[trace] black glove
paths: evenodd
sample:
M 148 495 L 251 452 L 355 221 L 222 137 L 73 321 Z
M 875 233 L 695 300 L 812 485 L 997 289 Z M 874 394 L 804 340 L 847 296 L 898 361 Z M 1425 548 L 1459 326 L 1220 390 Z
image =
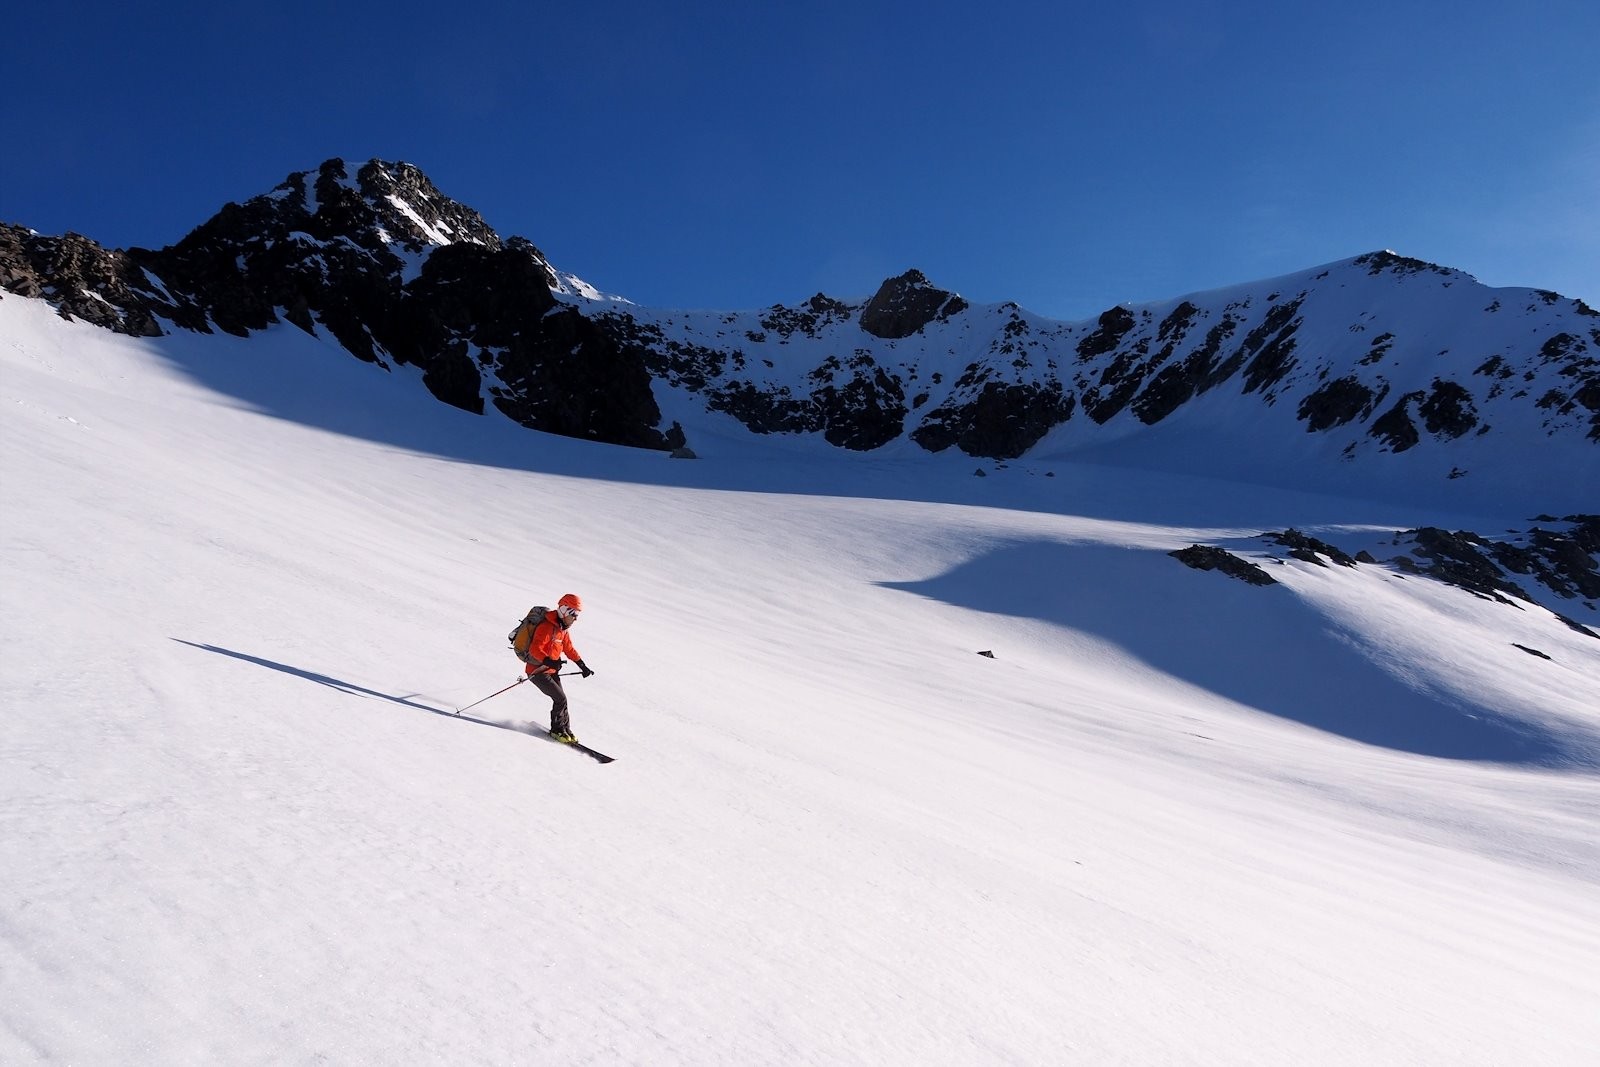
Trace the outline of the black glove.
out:
M 582 677 L 587 678 L 593 675 L 594 671 L 587 667 L 583 660 L 580 659 L 575 661 Z
M 546 658 L 541 661 L 542 666 L 548 669 L 551 673 L 555 673 L 559 671 L 562 665 L 562 661 L 554 658 Z

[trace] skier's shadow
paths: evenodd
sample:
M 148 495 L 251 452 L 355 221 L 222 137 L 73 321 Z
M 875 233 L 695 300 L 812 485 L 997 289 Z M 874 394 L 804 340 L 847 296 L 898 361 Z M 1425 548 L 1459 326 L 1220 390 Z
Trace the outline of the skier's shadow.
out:
M 454 709 L 438 707 L 413 700 L 409 697 L 385 693 L 331 677 L 260 657 L 209 644 L 197 643 L 178 638 L 171 638 L 175 642 L 206 651 L 251 663 L 323 685 L 343 693 L 379 699 L 448 718 L 520 733 L 526 732 L 509 723 L 491 721 L 457 713 Z

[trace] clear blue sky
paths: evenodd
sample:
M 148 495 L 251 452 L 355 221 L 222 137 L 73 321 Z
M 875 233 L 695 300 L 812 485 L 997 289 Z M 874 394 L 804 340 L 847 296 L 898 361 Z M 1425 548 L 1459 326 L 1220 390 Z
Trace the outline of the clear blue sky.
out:
M 1253 280 L 1384 247 L 1468 271 L 1489 284 L 1548 287 L 1600 306 L 1600 4 L 1593 0 L 1415 2 L 955 3 L 471 3 L 62 3 L 15 4 L 5 17 L 7 104 L 0 112 L 0 218 L 52 234 L 75 229 L 111 246 L 171 244 L 229 200 L 244 200 L 331 156 L 412 161 L 504 235 L 527 236 L 559 267 L 645 304 L 736 309 L 797 302 L 818 291 L 855 298 L 911 265 L 976 302 L 1015 301 L 1050 318 L 1087 318 L 1109 306 Z

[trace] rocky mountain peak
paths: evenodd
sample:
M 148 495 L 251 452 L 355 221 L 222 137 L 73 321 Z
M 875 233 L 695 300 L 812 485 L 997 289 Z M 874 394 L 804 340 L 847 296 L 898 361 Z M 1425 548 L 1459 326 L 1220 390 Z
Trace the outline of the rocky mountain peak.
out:
M 415 254 L 428 248 L 466 242 L 497 250 L 503 245 L 500 237 L 476 211 L 444 195 L 420 169 L 409 163 L 373 159 L 361 166 L 351 180 L 344 160 L 332 159 L 322 164 L 312 179 L 310 171 L 292 176 L 280 189 L 299 187 L 312 199 L 318 215 L 328 208 L 347 210 L 351 193 L 368 209 L 364 212 L 351 212 L 350 222 L 357 231 L 374 230 L 382 243 L 398 245 Z
M 885 280 L 863 309 L 860 319 L 861 328 L 871 335 L 885 339 L 906 338 L 916 333 L 932 322 L 945 319 L 966 309 L 969 304 L 958 295 L 936 288 L 921 271 L 913 268 L 899 276 Z
M 1354 265 L 1365 268 L 1367 273 L 1374 276 L 1387 273 L 1397 277 L 1424 274 L 1432 274 L 1446 278 L 1467 277 L 1459 272 L 1443 266 L 1416 258 L 1401 255 L 1391 250 L 1384 249 L 1358 256 L 1351 261 Z
M 240 204 L 230 203 L 177 244 L 155 253 L 132 249 L 133 258 L 145 263 L 158 256 L 195 275 L 202 284 L 232 263 L 250 273 L 306 275 L 316 271 L 381 275 L 401 285 L 418 277 L 425 259 L 441 248 L 468 244 L 493 253 L 508 246 L 476 211 L 442 194 L 426 175 L 413 164 L 372 159 L 353 173 L 345 161 L 334 157 L 313 170 L 294 172 L 274 189 Z M 524 241 L 517 243 L 518 256 L 530 259 L 552 287 L 557 281 L 555 272 L 537 248 Z M 240 325 L 254 329 L 259 315 Z

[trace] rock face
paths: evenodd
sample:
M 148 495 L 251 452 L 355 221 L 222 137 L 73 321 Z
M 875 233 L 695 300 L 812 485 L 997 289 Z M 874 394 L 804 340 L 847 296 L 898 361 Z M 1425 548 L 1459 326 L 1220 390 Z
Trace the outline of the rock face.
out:
M 1532 599 L 1522 585 L 1530 581 L 1543 586 L 1566 600 L 1600 601 L 1600 515 L 1573 515 L 1561 520 L 1551 520 L 1518 534 L 1489 537 L 1466 531 L 1448 531 L 1431 527 L 1405 532 L 1398 540 L 1423 563 L 1411 562 L 1411 568 L 1492 599 Z
M 468 412 L 495 409 L 531 428 L 599 441 L 668 450 L 687 444 L 681 427 L 664 424 L 657 396 L 727 415 L 759 434 L 814 434 L 843 449 L 866 451 L 900 440 L 1002 461 L 1023 456 L 1057 431 L 1074 444 L 1112 440 L 1200 409 L 1273 422 L 1280 435 L 1315 435 L 1334 458 L 1375 464 L 1402 452 L 1439 478 L 1475 477 L 1471 459 L 1505 431 L 1600 446 L 1600 315 L 1583 303 L 1537 289 L 1490 289 L 1456 271 L 1382 251 L 1274 280 L 1158 304 L 1113 307 L 1086 323 L 1046 321 L 1012 304 L 974 307 L 913 269 L 885 281 L 868 301 L 851 303 L 819 293 L 800 304 L 746 312 L 665 311 L 607 298 L 559 271 L 525 238 L 501 238 L 477 212 L 446 197 L 413 165 L 373 160 L 355 168 L 337 159 L 293 175 L 271 192 L 224 208 L 172 247 L 110 251 L 81 236 L 45 237 L 16 226 L 0 226 L 0 283 L 8 293 L 49 301 L 63 315 L 139 336 L 179 329 L 247 335 L 287 321 L 380 368 L 413 364 L 434 396 Z
M 939 452 L 953 445 L 969 455 L 999 459 L 1015 459 L 1034 446 L 1051 429 L 1071 417 L 1075 399 L 1056 382 L 1039 385 L 985 381 L 973 395 L 963 395 L 962 402 L 945 405 L 933 411 L 911 435 L 915 442 L 931 451 Z
M 1263 540 L 1287 548 L 1289 557 L 1326 567 L 1328 560 L 1341 566 L 1352 567 L 1358 563 L 1356 559 L 1335 546 L 1315 538 L 1310 537 L 1295 529 L 1280 532 L 1263 534 Z
M 1288 557 L 1323 567 L 1385 566 L 1404 574 L 1426 577 L 1462 588 L 1488 601 L 1519 606 L 1542 601 L 1572 630 L 1600 640 L 1600 634 L 1556 609 L 1571 601 L 1592 612 L 1600 598 L 1600 515 L 1576 514 L 1559 519 L 1542 515 L 1531 528 L 1488 536 L 1468 531 L 1449 531 L 1432 526 L 1396 533 L 1379 557 L 1364 548 L 1353 556 L 1339 547 L 1293 529 L 1262 533 L 1256 540 L 1262 553 L 1277 559 L 1276 549 L 1285 549 Z M 1196 544 L 1169 554 L 1191 568 L 1216 571 L 1254 585 L 1277 584 L 1258 564 L 1213 545 Z
M 1279 584 L 1259 565 L 1214 546 L 1194 544 L 1184 549 L 1168 553 L 1190 568 L 1205 571 L 1215 570 L 1229 577 L 1262 587 Z
M 1490 535 L 1428 527 L 1395 533 L 1384 560 L 1364 550 L 1353 557 L 1337 547 L 1294 530 L 1260 535 L 1264 544 L 1288 548 L 1288 556 L 1324 566 L 1329 562 L 1351 567 L 1361 564 L 1390 565 L 1406 574 L 1423 575 L 1462 588 L 1484 598 L 1508 604 L 1533 602 L 1536 598 L 1530 589 L 1542 590 L 1549 603 L 1580 602 L 1591 609 L 1600 598 L 1600 516 L 1579 514 L 1557 519 L 1544 515 L 1533 527 Z M 1569 625 L 1591 636 L 1600 636 L 1568 619 Z
M 8 291 L 49 298 L 63 314 L 130 333 L 159 334 L 162 320 L 171 328 L 246 335 L 286 321 L 313 335 L 325 334 L 357 358 L 377 365 L 410 364 L 420 368 L 425 386 L 443 402 L 481 414 L 487 400 L 522 425 L 559 434 L 651 448 L 669 448 L 644 363 L 620 351 L 594 323 L 571 309 L 556 314 L 559 278 L 537 248 L 518 237 L 503 242 L 476 212 L 444 197 L 420 171 L 408 165 L 371 161 L 352 175 L 341 160 L 330 160 L 314 172 L 295 173 L 271 193 L 225 208 L 170 248 L 109 252 L 80 237 L 44 238 L 10 226 L 0 238 L 0 269 Z
M 946 319 L 966 309 L 968 304 L 957 295 L 935 288 L 920 271 L 913 269 L 897 277 L 885 281 L 861 312 L 860 325 L 864 331 L 879 338 L 894 339 L 910 337 L 934 321 Z
M 112 331 L 139 336 L 158 336 L 163 332 L 145 304 L 156 295 L 151 280 L 123 253 L 105 250 L 87 238 L 71 233 L 59 238 L 38 236 L 16 225 L 0 224 L 0 287 L 21 296 L 49 300 L 64 317 L 79 319 Z

